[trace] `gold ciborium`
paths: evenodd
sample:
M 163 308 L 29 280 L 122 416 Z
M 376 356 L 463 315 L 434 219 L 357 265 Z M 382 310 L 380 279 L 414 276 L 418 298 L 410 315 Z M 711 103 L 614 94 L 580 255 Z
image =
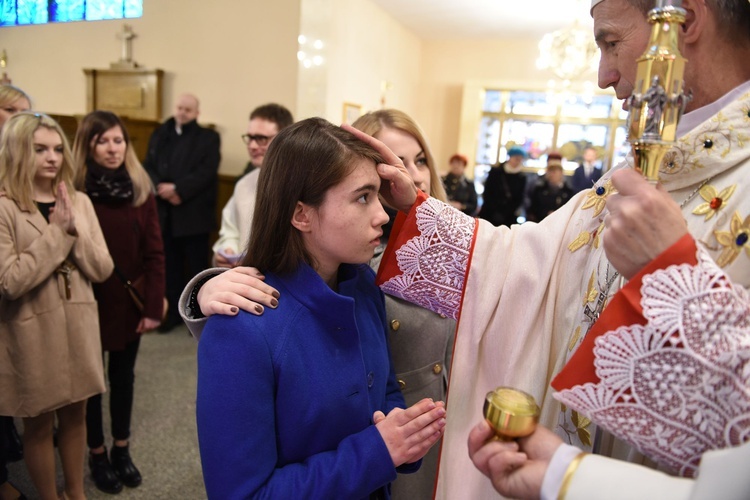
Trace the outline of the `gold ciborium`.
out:
M 539 419 L 540 409 L 532 396 L 525 392 L 507 387 L 499 387 L 492 391 L 487 393 L 483 409 L 483 414 L 499 439 L 508 441 L 531 434 L 535 429 Z

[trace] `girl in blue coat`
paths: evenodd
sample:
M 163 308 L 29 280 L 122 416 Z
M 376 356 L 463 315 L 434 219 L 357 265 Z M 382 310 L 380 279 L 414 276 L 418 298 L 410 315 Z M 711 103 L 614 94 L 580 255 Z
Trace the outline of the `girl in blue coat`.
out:
M 278 307 L 259 317 L 242 311 L 235 317 L 211 316 L 199 342 L 197 417 L 200 449 L 207 492 L 211 498 L 389 498 L 389 485 L 398 472 L 414 472 L 421 458 L 443 433 L 445 412 L 442 403 L 424 399 L 407 410 L 395 379 L 386 338 L 384 302 L 367 262 L 372 258 L 388 218 L 378 199 L 380 179 L 376 170 L 381 155 L 348 132 L 314 117 L 283 130 L 270 145 L 260 177 L 252 232 L 243 266 L 251 262 L 265 273 L 266 281 L 287 298 Z

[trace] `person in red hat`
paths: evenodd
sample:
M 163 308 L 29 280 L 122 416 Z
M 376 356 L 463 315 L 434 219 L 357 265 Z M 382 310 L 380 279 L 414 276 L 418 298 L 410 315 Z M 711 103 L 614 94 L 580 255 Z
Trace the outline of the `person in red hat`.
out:
M 442 178 L 448 199 L 451 205 L 460 210 L 464 213 L 471 216 L 475 215 L 477 207 L 477 194 L 473 182 L 467 178 L 464 174 L 468 161 L 465 155 L 458 154 L 453 154 L 449 161 L 450 168 L 449 173 Z

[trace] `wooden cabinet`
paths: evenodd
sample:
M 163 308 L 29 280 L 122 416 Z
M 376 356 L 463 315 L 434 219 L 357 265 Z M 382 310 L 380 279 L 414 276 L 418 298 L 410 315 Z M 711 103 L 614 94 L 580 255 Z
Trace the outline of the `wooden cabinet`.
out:
M 164 72 L 160 69 L 152 70 L 137 68 L 131 69 L 84 69 L 87 81 L 87 112 L 95 110 L 109 110 L 124 118 L 158 121 L 162 121 L 162 84 Z

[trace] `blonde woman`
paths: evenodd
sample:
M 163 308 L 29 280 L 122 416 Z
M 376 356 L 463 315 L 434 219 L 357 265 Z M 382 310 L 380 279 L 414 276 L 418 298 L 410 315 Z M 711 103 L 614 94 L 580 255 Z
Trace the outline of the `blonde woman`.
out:
M 31 109 L 31 98 L 22 90 L 12 85 L 0 85 L 0 129 L 2 129 L 3 125 L 9 118 L 17 113 Z
M 11 498 L 18 498 L 20 493 L 8 480 L 7 462 L 20 460 L 23 455 L 22 445 L 12 417 L 0 416 L 0 499 Z M 29 110 L 31 106 L 31 100 L 27 94 L 17 87 L 3 84 L 0 88 L 0 135 L 2 131 L 2 126 L 10 117 L 16 113 Z
M 24 418 L 23 442 L 26 464 L 40 499 L 57 499 L 53 427 L 56 418 L 58 427 L 58 445 L 65 481 L 63 496 L 70 499 L 83 499 L 83 461 L 85 442 L 85 403 L 87 398 L 104 390 L 104 383 L 97 311 L 91 283 L 103 281 L 112 273 L 113 265 L 89 197 L 73 190 L 74 169 L 65 136 L 57 123 L 44 114 L 18 113 L 6 122 L 0 141 L 0 260 L 0 395 L 0 415 Z

